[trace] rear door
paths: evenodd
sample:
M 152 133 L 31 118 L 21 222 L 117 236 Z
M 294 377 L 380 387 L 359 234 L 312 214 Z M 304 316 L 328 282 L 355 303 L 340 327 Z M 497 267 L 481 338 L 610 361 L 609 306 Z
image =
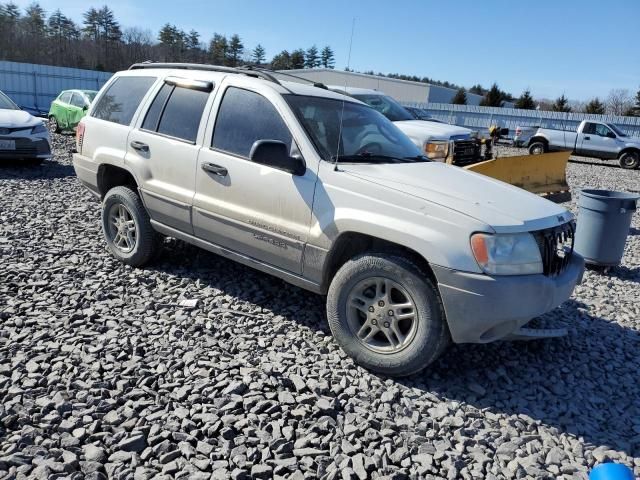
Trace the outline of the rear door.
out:
M 279 140 L 289 146 L 291 155 L 301 155 L 297 147 L 305 141 L 303 134 L 282 96 L 254 82 L 244 87 L 228 86 L 213 106 L 217 113 L 214 127 L 212 122 L 207 130 L 206 145 L 201 151 L 198 163 L 196 193 L 193 204 L 194 233 L 198 237 L 290 272 L 299 274 L 302 270 L 302 255 L 310 227 L 313 195 L 316 181 L 315 166 L 308 164 L 304 175 L 298 176 L 276 168 L 251 162 L 249 155 L 254 143 L 259 140 Z
M 85 106 L 89 107 L 88 106 L 82 94 L 78 92 L 73 92 L 70 103 L 67 109 L 67 120 L 68 128 L 75 128 L 84 115 L 85 111 Z
M 54 115 L 60 127 L 65 129 L 68 128 L 68 108 L 69 108 L 72 96 L 72 92 L 68 91 L 62 94 L 56 101 L 56 105 Z
M 211 81 L 200 81 L 175 77 L 167 77 L 155 90 L 155 95 L 147 110 L 129 136 L 127 148 L 126 161 L 140 176 L 140 189 L 146 206 L 152 219 L 170 227 L 189 234 L 193 234 L 191 219 L 191 205 L 194 194 L 197 162 L 205 122 L 201 120 L 214 86 Z

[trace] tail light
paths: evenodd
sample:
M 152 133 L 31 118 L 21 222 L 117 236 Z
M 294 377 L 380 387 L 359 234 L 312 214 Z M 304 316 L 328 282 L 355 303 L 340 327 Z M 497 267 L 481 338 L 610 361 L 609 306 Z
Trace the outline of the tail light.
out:
M 85 130 L 85 126 L 83 122 L 79 122 L 77 126 L 76 131 L 76 149 L 78 153 L 82 153 L 82 147 Z

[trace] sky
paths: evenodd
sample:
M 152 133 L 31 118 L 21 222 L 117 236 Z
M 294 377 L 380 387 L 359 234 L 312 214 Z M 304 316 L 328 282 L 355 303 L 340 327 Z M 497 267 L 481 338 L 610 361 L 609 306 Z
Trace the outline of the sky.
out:
M 487 87 L 496 81 L 500 88 L 517 96 L 525 89 L 530 89 L 535 98 L 555 98 L 563 94 L 572 99 L 584 101 L 597 96 L 604 100 L 612 88 L 628 89 L 634 96 L 640 87 L 640 43 L 639 38 L 640 0 L 543 0 L 514 2 L 505 0 L 458 0 L 454 1 L 410 0 L 193 0 L 178 2 L 170 0 L 111 0 L 108 3 L 123 27 L 138 26 L 152 31 L 155 36 L 162 25 L 169 22 L 186 31 L 194 29 L 200 32 L 203 40 L 208 41 L 214 32 L 230 35 L 237 32 L 249 50 L 259 43 L 267 50 L 267 59 L 282 50 L 330 45 L 335 52 L 337 69 L 349 66 L 357 71 L 374 71 L 424 76 L 469 87 L 477 83 Z M 98 0 L 39 0 L 48 13 L 58 8 L 77 22 L 81 22 L 83 13 L 90 6 L 99 7 L 106 2 Z M 356 18 L 350 60 L 349 51 L 352 23 Z M 34 0 L 13 0 L 22 8 Z

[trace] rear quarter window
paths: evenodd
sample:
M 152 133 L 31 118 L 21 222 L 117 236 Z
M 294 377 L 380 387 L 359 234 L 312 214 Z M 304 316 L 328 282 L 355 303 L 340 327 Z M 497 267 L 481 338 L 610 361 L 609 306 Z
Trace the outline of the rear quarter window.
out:
M 103 120 L 123 125 L 129 125 L 133 117 L 143 98 L 156 80 L 156 77 L 130 77 L 124 76 L 116 79 L 100 97 L 93 109 L 91 116 Z

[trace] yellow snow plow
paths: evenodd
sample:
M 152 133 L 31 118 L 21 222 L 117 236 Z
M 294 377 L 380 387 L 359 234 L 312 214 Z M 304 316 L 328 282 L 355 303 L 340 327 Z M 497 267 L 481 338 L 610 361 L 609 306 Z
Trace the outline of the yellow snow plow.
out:
M 543 196 L 555 202 L 563 202 L 571 199 L 571 195 L 566 178 L 566 168 L 571 152 L 567 151 L 562 151 L 535 155 L 507 156 L 461 167 L 469 170 L 494 178 Z

